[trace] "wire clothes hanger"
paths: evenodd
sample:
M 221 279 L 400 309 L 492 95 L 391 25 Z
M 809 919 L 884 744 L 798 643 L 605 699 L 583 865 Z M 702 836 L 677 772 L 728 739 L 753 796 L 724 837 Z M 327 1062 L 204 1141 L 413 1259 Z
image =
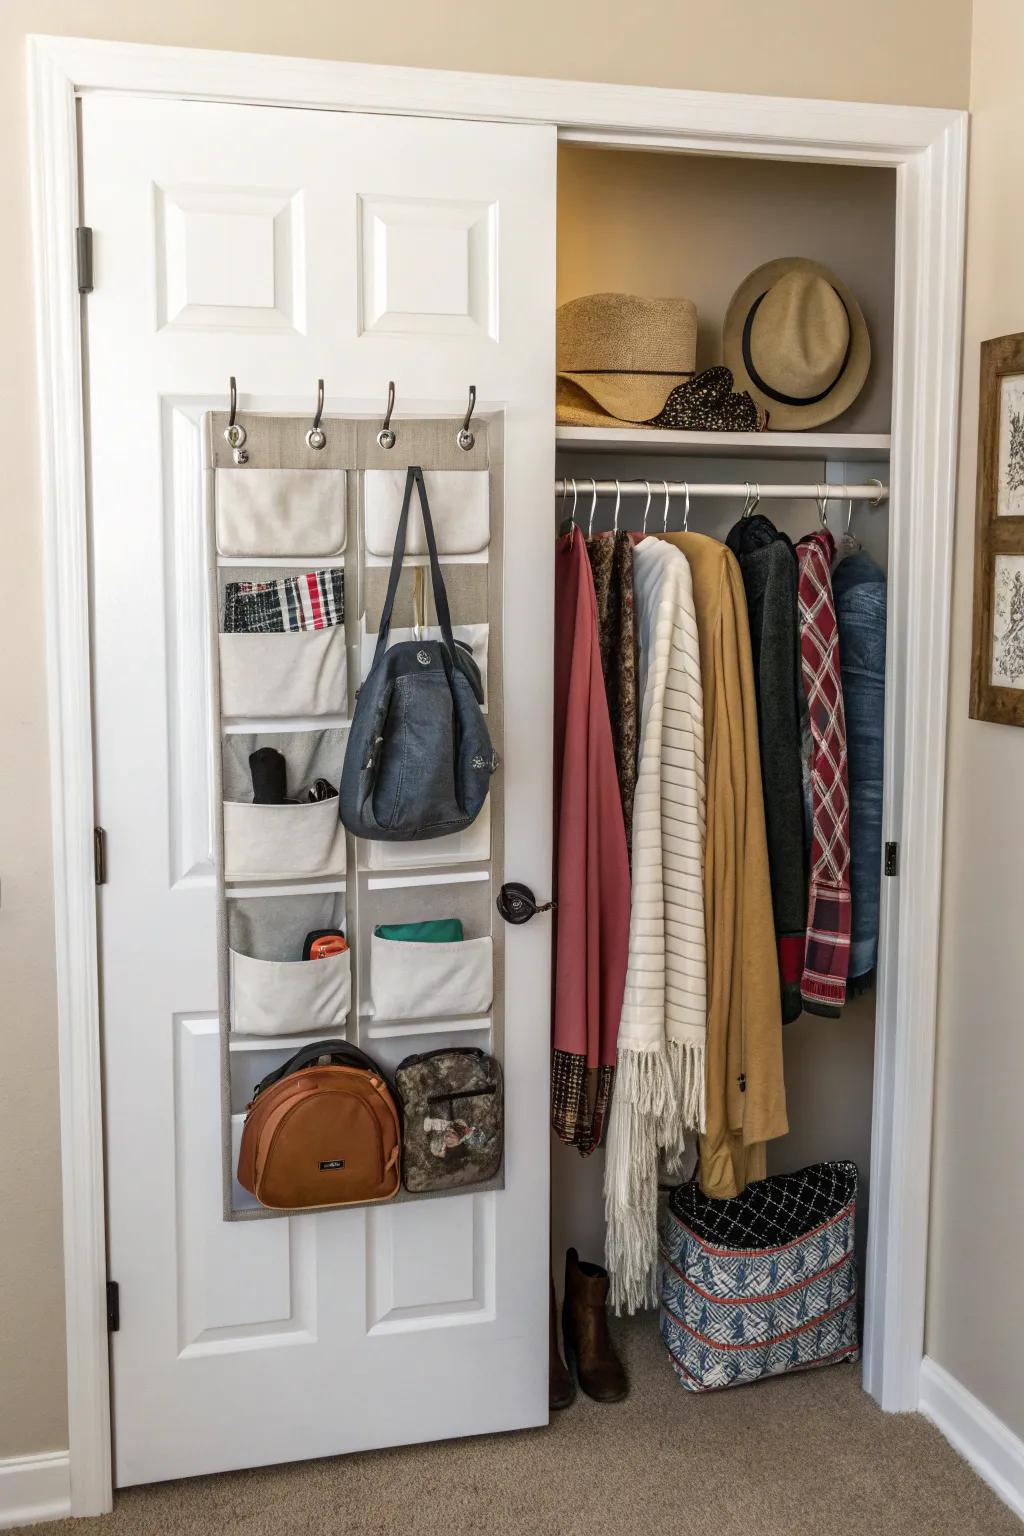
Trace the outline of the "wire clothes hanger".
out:
M 827 531 L 828 529 L 827 516 L 827 509 L 829 498 L 827 486 L 819 485 L 816 500 L 818 508 L 819 521 L 821 529 Z
M 566 498 L 571 488 L 572 500 L 572 507 L 568 517 L 563 517 L 559 524 L 558 531 L 558 537 L 569 537 L 571 547 L 576 533 L 577 487 L 575 478 L 562 481 L 560 510 L 564 511 Z

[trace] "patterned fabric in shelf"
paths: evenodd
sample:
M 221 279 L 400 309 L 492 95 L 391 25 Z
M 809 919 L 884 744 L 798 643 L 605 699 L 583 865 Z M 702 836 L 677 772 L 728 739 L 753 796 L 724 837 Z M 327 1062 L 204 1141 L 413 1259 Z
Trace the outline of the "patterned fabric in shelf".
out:
M 344 573 L 342 569 L 330 568 L 267 581 L 239 581 L 226 583 L 224 605 L 224 633 L 267 633 L 326 629 L 344 623 Z
M 768 423 L 768 412 L 756 403 L 746 391 L 734 392 L 734 378 L 729 368 L 719 365 L 706 369 L 672 389 L 662 410 L 648 424 L 659 429 L 705 431 L 764 431 Z
M 680 1382 L 689 1391 L 705 1391 L 752 1382 L 760 1378 L 859 1357 L 854 1236 L 858 1174 L 851 1162 L 832 1162 L 752 1183 L 741 1196 L 725 1201 L 708 1199 L 694 1183 L 674 1189 L 661 1220 L 661 1336 Z

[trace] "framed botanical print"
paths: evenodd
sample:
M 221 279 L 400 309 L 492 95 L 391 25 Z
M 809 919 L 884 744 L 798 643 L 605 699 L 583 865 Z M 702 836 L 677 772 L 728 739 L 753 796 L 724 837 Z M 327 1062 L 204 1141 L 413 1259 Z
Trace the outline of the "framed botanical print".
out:
M 973 635 L 970 710 L 971 718 L 1024 726 L 1024 333 L 987 340 L 981 346 L 981 366 L 976 514 Z

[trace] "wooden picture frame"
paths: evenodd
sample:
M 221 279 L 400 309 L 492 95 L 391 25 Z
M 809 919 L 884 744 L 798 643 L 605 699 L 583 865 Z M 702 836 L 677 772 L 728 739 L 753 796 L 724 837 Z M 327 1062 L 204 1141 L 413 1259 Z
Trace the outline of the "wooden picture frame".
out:
M 1019 726 L 1024 725 L 1024 332 L 986 340 L 981 346 L 973 622 L 970 718 Z

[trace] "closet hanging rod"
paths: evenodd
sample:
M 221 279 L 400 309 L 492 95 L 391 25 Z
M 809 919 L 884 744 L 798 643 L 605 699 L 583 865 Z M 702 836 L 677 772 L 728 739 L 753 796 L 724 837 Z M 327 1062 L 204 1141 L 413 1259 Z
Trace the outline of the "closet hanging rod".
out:
M 691 498 L 704 497 L 743 499 L 753 494 L 753 483 L 702 483 L 679 481 L 664 482 L 660 477 L 648 481 L 592 479 L 588 476 L 555 480 L 553 493 L 559 498 L 571 496 L 574 486 L 581 505 L 596 493 L 598 497 L 617 496 L 652 496 L 656 506 L 666 493 L 673 498 L 684 496 L 688 491 Z M 762 501 L 777 499 L 794 500 L 802 499 L 833 502 L 863 501 L 876 505 L 888 498 L 888 487 L 877 481 L 869 484 L 827 484 L 823 483 L 771 484 L 760 482 L 757 486 L 757 498 Z

